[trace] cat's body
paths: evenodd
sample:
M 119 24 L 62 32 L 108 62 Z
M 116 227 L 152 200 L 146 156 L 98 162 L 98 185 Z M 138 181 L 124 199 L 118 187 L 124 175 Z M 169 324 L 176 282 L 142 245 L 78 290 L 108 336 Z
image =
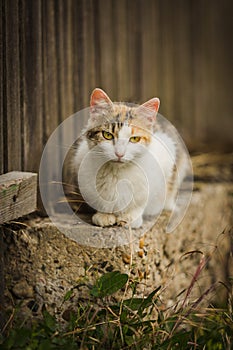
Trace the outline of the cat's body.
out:
M 162 130 L 162 127 L 156 124 L 156 116 L 159 105 L 159 100 L 155 98 L 138 107 L 133 107 L 118 103 L 113 103 L 101 89 L 95 89 L 91 98 L 91 109 L 90 118 L 76 152 L 74 160 L 74 166 L 78 181 L 80 192 L 87 203 L 97 211 L 92 218 L 92 222 L 96 225 L 104 227 L 116 224 L 120 225 L 129 224 L 135 229 L 142 225 L 144 216 L 153 216 L 158 214 L 164 209 L 174 209 L 177 188 L 183 179 L 185 166 L 180 167 L 179 177 L 176 170 L 177 162 L 182 162 L 177 156 L 177 147 L 174 140 Z

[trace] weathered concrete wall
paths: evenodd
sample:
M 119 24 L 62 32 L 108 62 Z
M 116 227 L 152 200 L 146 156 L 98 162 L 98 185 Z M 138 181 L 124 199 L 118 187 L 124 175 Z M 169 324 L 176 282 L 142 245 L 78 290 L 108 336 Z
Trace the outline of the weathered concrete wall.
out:
M 218 183 L 206 184 L 196 183 L 191 203 L 184 220 L 172 234 L 165 234 L 165 229 L 167 218 L 166 214 L 162 215 L 154 226 L 145 236 L 143 249 L 138 248 L 138 242 L 131 247 L 127 246 L 105 249 L 98 249 L 82 246 L 68 238 L 46 219 L 34 217 L 18 225 L 6 227 L 4 236 L 5 244 L 5 258 L 6 304 L 11 308 L 23 299 L 22 308 L 22 314 L 33 315 L 40 315 L 40 311 L 43 304 L 58 315 L 62 315 L 68 305 L 63 303 L 64 294 L 74 286 L 81 285 L 75 289 L 70 303 L 75 305 L 76 298 L 87 298 L 87 289 L 82 283 L 91 283 L 97 276 L 105 271 L 117 270 L 131 274 L 132 278 L 142 280 L 137 291 L 141 296 L 149 294 L 152 290 L 161 285 L 161 300 L 164 306 L 171 306 L 184 299 L 185 292 L 178 297 L 179 293 L 188 288 L 192 278 L 203 256 L 210 259 L 195 284 L 191 297 L 195 299 L 214 282 L 219 281 L 225 282 L 230 269 L 233 265 L 230 261 L 232 241 L 232 194 L 233 186 L 229 183 Z

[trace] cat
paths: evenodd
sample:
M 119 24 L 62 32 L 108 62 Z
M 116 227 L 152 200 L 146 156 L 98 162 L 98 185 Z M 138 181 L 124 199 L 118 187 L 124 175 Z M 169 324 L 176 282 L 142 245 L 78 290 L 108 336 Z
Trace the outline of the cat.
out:
M 106 227 L 114 225 L 129 225 L 133 228 L 138 228 L 142 226 L 145 217 L 158 216 L 163 209 L 174 210 L 176 201 L 177 191 L 185 175 L 185 162 L 182 158 L 182 153 L 178 154 L 178 147 L 175 139 L 169 135 L 169 130 L 163 130 L 163 124 L 156 121 L 160 102 L 159 98 L 153 98 L 138 107 L 123 103 L 112 102 L 108 95 L 101 88 L 95 88 L 91 95 L 90 104 L 90 116 L 86 127 L 83 131 L 74 156 L 73 165 L 76 175 L 79 189 L 85 201 L 96 211 L 92 217 L 92 223 L 97 226 Z

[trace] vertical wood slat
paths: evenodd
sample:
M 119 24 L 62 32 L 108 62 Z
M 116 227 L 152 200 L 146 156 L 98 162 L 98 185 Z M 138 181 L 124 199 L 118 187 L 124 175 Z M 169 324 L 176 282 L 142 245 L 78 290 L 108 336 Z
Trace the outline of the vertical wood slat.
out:
M 233 111 L 232 86 L 233 69 L 232 65 L 233 59 L 232 32 L 233 32 L 232 9 L 232 2 L 224 0 L 220 5 L 218 1 L 214 1 L 211 7 L 206 9 L 206 14 L 208 11 L 208 44 L 206 50 L 206 70 L 208 73 L 208 79 L 206 79 L 206 93 L 208 90 L 208 96 L 206 96 L 206 104 L 207 108 L 204 128 L 204 137 L 206 137 L 209 133 L 219 147 L 227 140 L 233 140 L 232 136 L 233 124 L 233 119 L 232 115 Z M 219 132 L 219 128 L 223 130 L 225 132 Z
M 128 101 L 129 97 L 128 92 L 128 72 L 129 68 L 127 40 L 127 34 L 128 36 L 127 27 L 127 9 L 125 0 L 119 0 L 114 3 L 114 14 L 115 19 L 113 27 L 115 43 L 115 58 L 112 65 L 115 65 L 115 72 L 116 72 L 115 76 L 116 96 L 117 101 Z
M 108 92 L 109 96 L 114 100 L 116 99 L 116 95 L 117 93 L 115 87 L 114 74 L 115 64 L 114 49 L 113 30 L 114 20 L 112 11 L 112 7 L 113 1 L 99 0 L 99 13 L 100 35 L 101 59 L 100 65 L 101 73 L 101 87 Z
M 141 24 L 141 9 L 143 6 L 143 1 L 139 0 L 135 0 L 134 2 L 127 0 L 127 7 L 128 19 L 127 23 L 128 41 L 128 49 L 129 69 L 128 74 L 129 82 L 128 84 L 129 94 L 131 102 L 137 103 L 141 101 L 142 77 L 142 44 L 141 29 L 142 31 Z
M 59 123 L 63 121 L 68 117 L 76 111 L 74 111 L 73 94 L 73 83 L 72 60 L 72 14 L 72 2 L 73 1 L 69 0 L 65 2 L 55 2 L 56 14 L 56 45 L 57 67 L 58 90 L 59 104 Z M 73 126 L 69 131 L 65 130 L 64 128 L 61 130 L 60 141 L 61 146 L 60 153 L 65 152 L 67 147 L 69 146 L 69 141 L 72 137 L 75 131 Z
M 156 1 L 150 2 L 150 6 L 142 6 L 142 15 L 141 13 L 142 21 L 142 97 L 141 95 L 142 101 L 145 101 L 152 97 L 160 97 L 161 89 L 161 83 L 162 77 L 160 73 L 160 69 L 161 61 L 160 59 L 161 53 L 160 47 L 161 43 L 160 25 L 159 0 L 154 0 Z
M 4 131 L 6 136 L 7 144 L 7 151 L 5 148 L 6 165 L 8 171 L 15 170 L 22 170 L 22 163 L 21 165 L 22 158 L 21 135 L 22 134 L 21 127 L 21 111 L 20 88 L 20 79 L 21 75 L 20 66 L 20 34 L 19 11 L 18 1 L 10 0 L 5 2 L 5 35 L 6 49 L 5 70 L 6 98 L 6 109 L 4 112 L 7 116 L 7 127 Z
M 174 49 L 174 103 L 173 108 L 175 108 L 174 123 L 185 140 L 191 142 L 190 136 L 187 130 L 192 130 L 192 122 L 194 114 L 193 109 L 189 107 L 193 105 L 193 94 L 192 90 L 193 82 L 193 62 L 192 49 L 191 30 L 192 22 L 190 1 L 177 0 L 175 8 L 175 17 L 176 37 Z
M 95 58 L 94 62 L 95 68 L 94 66 L 95 72 L 95 77 L 96 85 L 102 86 L 101 85 L 102 78 L 101 75 L 101 66 L 100 64 L 101 60 L 101 56 L 100 37 L 100 17 L 99 0 L 94 0 L 93 3 L 93 16 L 94 42 Z
M 192 10 L 193 38 L 193 68 L 194 72 L 193 89 L 193 118 L 192 116 L 193 124 L 193 133 L 194 145 L 197 141 L 201 145 L 203 144 L 205 137 L 205 133 L 206 113 L 211 113 L 211 111 L 208 107 L 209 103 L 209 93 L 208 89 L 209 79 L 209 62 L 206 61 L 207 59 L 209 49 L 209 15 L 207 15 L 205 3 L 201 1 L 197 1 L 198 6 L 193 6 Z M 197 18 L 199 19 L 197 23 Z
M 83 2 L 81 1 L 72 0 L 71 8 L 72 14 L 72 71 L 73 80 L 72 78 L 73 88 L 73 107 L 75 112 L 79 110 L 84 107 L 83 96 L 83 77 L 84 73 L 83 68 L 83 58 L 82 54 L 83 48 Z
M 4 38 L 3 25 L 3 16 L 5 15 L 3 10 L 3 2 L 0 6 L 0 18 L 2 19 L 0 22 L 0 81 L 1 85 L 0 94 L 0 175 L 4 173 L 4 118 L 3 120 L 4 108 L 3 106 L 4 102 L 4 95 L 3 91 L 4 81 L 3 72 L 4 74 L 3 68 L 3 64 L 4 56 L 5 52 L 3 52 L 4 48 L 3 43 Z M 1 235 L 1 231 L 0 234 Z M 1 240 L 1 236 L 0 237 Z
M 175 106 L 174 101 L 175 97 L 174 84 L 174 75 L 175 71 L 174 60 L 174 55 L 175 43 L 174 39 L 176 36 L 176 28 L 174 24 L 174 18 L 175 2 L 170 2 L 167 0 L 163 0 L 165 1 L 160 1 L 160 10 L 161 18 L 160 22 L 161 44 L 160 48 L 161 52 L 161 98 L 162 102 L 160 111 L 166 118 L 172 121 L 175 115 Z
M 23 141 L 24 163 L 24 171 L 34 171 L 39 168 L 39 164 L 43 146 L 43 94 L 42 59 L 42 45 L 41 16 L 41 1 L 39 0 L 34 3 L 34 6 L 30 6 L 31 2 L 30 0 L 23 0 L 22 15 L 24 19 L 22 27 L 22 60 L 21 64 L 23 89 L 22 88 L 23 106 Z
M 50 135 L 55 129 L 59 122 L 59 109 L 58 90 L 57 67 L 56 44 L 55 19 L 56 15 L 55 10 L 55 0 L 45 1 L 47 0 L 42 0 L 42 39 L 43 45 L 42 49 L 43 55 L 43 83 L 44 97 L 43 95 L 44 105 L 43 107 L 44 111 L 44 135 L 46 141 Z
M 0 331 L 2 332 L 6 323 L 5 300 L 5 260 L 4 256 L 5 248 L 5 243 L 3 237 L 3 226 L 0 226 L 0 282 L 1 280 L 0 287 Z
M 83 93 L 83 98 L 84 106 L 88 107 L 89 103 L 89 97 L 91 92 L 94 88 L 96 84 L 95 73 L 95 61 L 94 38 L 94 11 L 93 0 L 84 0 L 83 3 L 83 61 L 83 87 L 82 85 Z
M 60 102 L 58 98 L 58 88 L 59 82 L 57 74 L 58 69 L 57 50 L 57 42 L 55 26 L 57 13 L 56 12 L 57 9 L 55 5 L 56 0 L 42 0 L 42 49 L 43 71 L 42 70 L 43 78 L 43 117 L 44 139 L 44 143 L 48 141 L 49 138 L 59 124 L 59 116 Z M 53 169 L 54 163 L 58 169 L 61 167 L 60 160 L 60 147 L 59 142 L 60 140 L 56 139 L 52 149 L 47 154 L 47 167 L 43 169 L 43 173 L 46 172 L 49 182 L 47 190 L 51 199 L 55 200 L 53 185 L 52 186 L 53 181 L 58 181 L 56 175 L 57 171 Z
M 59 93 L 59 121 L 62 122 L 76 112 L 78 111 L 74 109 L 74 100 L 77 98 L 73 92 L 73 71 L 74 67 L 73 62 L 76 57 L 73 51 L 73 20 L 74 20 L 72 11 L 74 3 L 73 0 L 69 0 L 65 2 L 56 2 L 56 21 L 57 59 L 58 95 Z M 62 160 L 64 155 L 68 151 L 71 144 L 71 140 L 78 135 L 78 127 L 73 123 L 66 122 L 64 126 L 60 130 L 60 137 L 59 142 L 60 148 L 59 152 Z M 64 186 L 70 177 L 69 167 L 66 165 L 62 170 L 63 177 L 62 179 Z
M 73 83 L 72 79 L 73 75 L 72 68 L 72 39 L 73 35 L 72 30 L 72 2 L 73 1 L 69 0 L 64 2 L 55 2 L 56 8 L 56 35 L 57 49 L 56 53 L 57 59 L 57 68 L 58 90 L 59 101 L 60 105 L 59 112 L 59 120 L 62 121 L 64 120 L 74 112 L 73 101 Z

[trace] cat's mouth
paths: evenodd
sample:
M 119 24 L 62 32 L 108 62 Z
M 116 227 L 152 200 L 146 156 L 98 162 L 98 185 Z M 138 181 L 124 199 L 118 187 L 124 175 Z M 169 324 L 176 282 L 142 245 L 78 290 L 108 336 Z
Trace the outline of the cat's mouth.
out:
M 115 163 L 119 164 L 123 164 L 127 163 L 127 160 L 125 159 L 119 158 L 117 159 L 116 159 L 111 160 Z

